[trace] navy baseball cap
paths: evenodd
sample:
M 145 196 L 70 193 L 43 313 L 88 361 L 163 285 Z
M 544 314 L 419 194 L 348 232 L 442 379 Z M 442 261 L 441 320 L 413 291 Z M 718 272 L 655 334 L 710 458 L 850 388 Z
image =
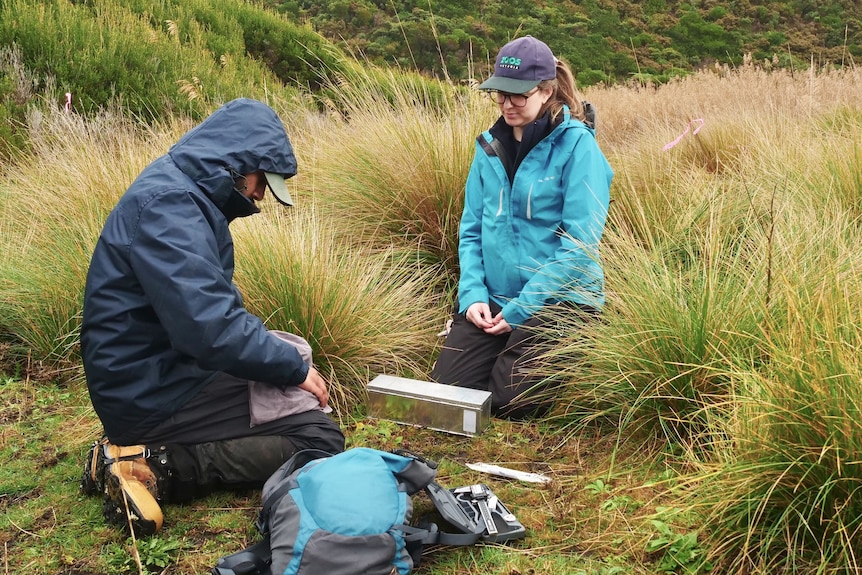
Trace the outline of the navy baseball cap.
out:
M 524 94 L 536 87 L 541 81 L 556 79 L 556 59 L 548 46 L 544 43 L 531 36 L 525 36 L 507 43 L 498 53 L 494 69 L 494 74 L 479 86 L 479 90 L 493 90 L 516 94 Z

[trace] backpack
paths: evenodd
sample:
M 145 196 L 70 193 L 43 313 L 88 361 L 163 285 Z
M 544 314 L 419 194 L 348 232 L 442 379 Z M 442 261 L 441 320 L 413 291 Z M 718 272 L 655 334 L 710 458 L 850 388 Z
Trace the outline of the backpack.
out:
M 256 525 L 264 536 L 261 541 L 241 551 L 221 558 L 210 573 L 217 575 L 405 575 L 419 564 L 423 547 L 430 544 L 469 546 L 479 541 L 502 541 L 523 537 L 524 529 L 485 485 L 448 490 L 435 483 L 437 463 L 405 451 L 388 452 L 359 447 L 334 455 L 318 450 L 301 450 L 280 467 L 265 483 L 262 495 L 262 507 Z M 412 496 L 424 489 L 445 521 L 458 529 L 457 533 L 444 532 L 426 519 L 417 526 L 410 525 L 413 512 Z M 477 493 L 485 501 L 482 512 L 473 512 L 471 503 Z M 494 506 L 491 513 L 484 513 L 492 502 Z

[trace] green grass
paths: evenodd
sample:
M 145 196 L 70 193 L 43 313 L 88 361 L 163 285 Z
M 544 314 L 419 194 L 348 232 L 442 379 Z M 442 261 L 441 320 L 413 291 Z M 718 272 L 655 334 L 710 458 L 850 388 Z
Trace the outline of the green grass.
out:
M 487 482 L 528 529 L 528 538 L 505 546 L 491 545 L 460 549 L 441 547 L 428 548 L 418 573 L 452 575 L 482 572 L 519 573 L 612 573 L 614 565 L 624 566 L 627 573 L 648 573 L 642 549 L 618 549 L 590 534 L 596 512 L 607 505 L 608 494 L 596 494 L 585 488 L 586 478 L 605 475 L 608 462 L 608 438 L 597 437 L 587 445 L 580 441 L 553 451 L 536 447 L 547 443 L 549 430 L 538 424 L 516 424 L 496 420 L 479 438 L 469 438 L 357 417 L 345 424 L 349 447 L 407 448 L 442 462 L 438 480 L 447 487 Z M 86 451 L 100 429 L 82 385 L 4 377 L 2 383 L 0 450 L 0 538 L 8 573 L 96 573 L 139 572 L 129 539 L 102 521 L 100 498 L 80 495 L 78 487 Z M 165 506 L 165 526 L 156 538 L 136 542 L 145 572 L 161 573 L 160 563 L 166 556 L 172 573 L 205 573 L 220 556 L 239 550 L 256 539 L 253 522 L 260 505 L 260 493 L 253 490 L 238 493 L 220 492 L 186 505 Z M 627 507 L 605 512 L 600 528 L 604 535 L 626 533 L 625 521 L 650 505 L 637 488 L 640 476 L 614 478 L 616 491 L 632 486 Z M 464 462 L 491 461 L 519 469 L 544 473 L 557 479 L 548 487 L 494 478 L 466 469 Z M 416 510 L 430 511 L 430 502 L 416 496 Z

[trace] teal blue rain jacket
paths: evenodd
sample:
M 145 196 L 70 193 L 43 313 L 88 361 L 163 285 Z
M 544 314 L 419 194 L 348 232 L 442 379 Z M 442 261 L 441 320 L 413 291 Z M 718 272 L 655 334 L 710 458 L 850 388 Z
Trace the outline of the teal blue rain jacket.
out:
M 460 226 L 459 256 L 460 260 L 459 312 L 463 314 L 472 303 L 494 301 L 503 307 L 503 318 L 514 327 L 520 325 L 543 306 L 564 301 L 600 307 L 604 304 L 604 274 L 597 254 L 609 207 L 609 190 L 614 172 L 596 143 L 594 130 L 577 120 L 565 108 L 563 121 L 530 150 L 519 166 L 511 185 L 505 168 L 492 143 L 494 139 L 489 130 L 478 136 L 473 164 L 467 179 L 464 208 Z

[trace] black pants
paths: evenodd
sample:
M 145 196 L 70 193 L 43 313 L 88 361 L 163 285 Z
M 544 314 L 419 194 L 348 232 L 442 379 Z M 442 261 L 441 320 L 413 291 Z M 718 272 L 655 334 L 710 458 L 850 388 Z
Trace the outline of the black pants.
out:
M 346 439 L 336 422 L 319 410 L 304 412 L 252 427 L 249 410 L 248 380 L 221 374 L 175 414 L 139 439 L 138 443 L 148 446 L 155 454 L 157 460 L 163 453 L 162 462 L 176 480 L 167 499 L 180 501 L 219 487 L 245 487 L 260 486 L 284 462 L 298 450 L 313 448 L 333 453 L 343 451 Z
M 521 418 L 544 413 L 552 406 L 544 376 L 538 373 L 531 363 L 554 343 L 544 328 L 551 321 L 546 313 L 540 312 L 509 333 L 498 335 L 489 335 L 467 320 L 464 314 L 454 313 L 450 331 L 432 371 L 431 377 L 437 382 L 490 391 L 492 398 L 492 413 L 498 417 Z M 573 304 L 558 304 L 571 309 L 573 321 L 588 321 L 599 314 L 595 308 Z M 501 311 L 501 307 L 490 301 L 491 314 L 495 315 Z

